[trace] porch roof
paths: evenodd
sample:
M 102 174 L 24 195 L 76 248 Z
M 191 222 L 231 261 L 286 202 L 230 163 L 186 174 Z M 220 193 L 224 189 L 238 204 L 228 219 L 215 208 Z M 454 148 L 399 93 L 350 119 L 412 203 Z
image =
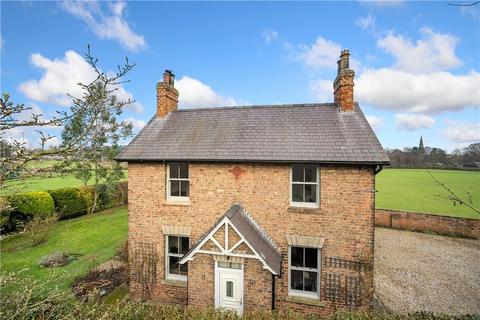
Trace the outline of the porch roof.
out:
M 268 270 L 277 275 L 280 274 L 282 257 L 280 252 L 274 242 L 268 235 L 254 220 L 248 213 L 244 207 L 239 204 L 233 204 L 227 211 L 197 242 L 181 259 L 180 262 L 182 264 L 190 260 L 215 233 L 220 228 L 223 223 L 229 223 L 255 255 L 254 257 L 260 260 Z M 225 255 L 236 256 L 230 251 L 226 250 Z

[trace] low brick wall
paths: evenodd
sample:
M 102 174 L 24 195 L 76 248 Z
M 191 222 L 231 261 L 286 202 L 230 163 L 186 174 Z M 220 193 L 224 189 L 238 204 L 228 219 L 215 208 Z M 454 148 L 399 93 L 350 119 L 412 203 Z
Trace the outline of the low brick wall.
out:
M 409 212 L 380 209 L 376 209 L 375 220 L 375 225 L 381 227 L 385 227 L 405 230 L 409 230 L 423 232 L 433 232 L 444 235 L 467 238 L 480 239 L 480 220 L 474 219 L 460 218 L 440 216 L 429 214 L 425 214 Z

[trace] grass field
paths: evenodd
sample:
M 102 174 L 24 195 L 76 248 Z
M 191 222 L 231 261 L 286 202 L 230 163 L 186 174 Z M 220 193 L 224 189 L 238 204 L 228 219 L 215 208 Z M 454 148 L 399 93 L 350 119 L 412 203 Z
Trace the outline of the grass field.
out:
M 472 210 L 465 206 L 455 205 L 448 197 L 449 193 L 432 179 L 426 170 L 422 169 L 385 169 L 376 176 L 376 208 L 401 210 L 459 217 L 473 218 L 480 219 L 480 214 L 476 213 Z M 480 209 L 480 172 L 464 171 L 434 170 L 430 170 L 433 176 L 449 188 L 462 199 L 471 199 L 475 208 Z
M 83 185 L 83 181 L 77 179 L 72 176 L 54 176 L 50 177 L 35 177 L 8 181 L 6 184 L 8 188 L 5 192 L 9 192 L 13 189 L 16 192 L 43 191 L 51 190 L 68 187 L 79 187 Z M 93 184 L 93 180 L 88 184 Z M 126 170 L 124 174 L 127 174 Z M 2 194 L 1 190 L 0 194 Z
M 30 240 L 26 234 L 19 234 L 5 238 L 1 243 L 1 272 L 16 272 L 20 271 L 41 281 L 49 284 L 50 288 L 66 289 L 76 277 L 87 273 L 91 268 L 112 258 L 117 250 L 127 240 L 127 208 L 120 207 L 57 223 L 46 242 L 34 247 L 30 247 Z M 62 251 L 76 255 L 77 259 L 62 268 L 46 268 L 39 266 L 38 262 L 43 256 Z
M 83 181 L 75 178 L 71 175 L 57 175 L 53 167 L 55 164 L 60 163 L 56 160 L 43 160 L 39 161 L 33 161 L 29 163 L 27 167 L 31 169 L 32 168 L 47 170 L 50 173 L 43 172 L 34 177 L 22 177 L 17 179 L 9 180 L 4 184 L 6 188 L 0 189 L 0 195 L 11 193 L 15 193 L 33 191 L 45 191 L 68 187 L 79 187 L 83 185 Z M 125 179 L 123 180 L 127 180 L 128 171 L 124 169 Z M 88 184 L 93 184 L 95 180 L 91 179 Z

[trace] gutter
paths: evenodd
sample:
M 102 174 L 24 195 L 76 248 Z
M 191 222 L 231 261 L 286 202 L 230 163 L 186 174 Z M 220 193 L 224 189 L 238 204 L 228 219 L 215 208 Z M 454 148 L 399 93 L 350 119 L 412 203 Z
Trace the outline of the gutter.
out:
M 116 157 L 114 160 L 120 162 L 143 163 L 157 163 L 178 162 L 201 163 L 235 163 L 252 164 L 258 163 L 281 164 L 309 163 L 314 164 L 339 165 L 372 165 L 379 166 L 388 165 L 391 163 L 387 161 L 337 161 L 293 160 L 257 160 L 235 159 L 180 159 L 182 158 L 174 159 L 137 159 Z

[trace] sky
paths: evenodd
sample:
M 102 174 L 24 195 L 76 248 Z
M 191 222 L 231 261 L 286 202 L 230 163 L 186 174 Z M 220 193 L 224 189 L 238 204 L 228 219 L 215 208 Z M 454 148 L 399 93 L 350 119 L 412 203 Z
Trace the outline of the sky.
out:
M 122 118 L 132 123 L 137 133 L 156 112 L 156 83 L 161 80 L 164 69 L 173 69 L 176 76 L 175 86 L 180 91 L 179 108 L 219 107 L 224 106 L 327 102 L 333 102 L 332 83 L 336 75 L 336 62 L 342 49 L 347 47 L 351 53 L 351 66 L 355 71 L 355 97 L 383 146 L 391 149 L 417 145 L 421 135 L 426 146 L 438 147 L 450 151 L 480 141 L 480 5 L 466 7 L 450 6 L 446 1 L 424 2 L 393 1 L 381 2 L 160 2 L 147 1 L 125 2 L 92 1 L 88 2 L 58 1 L 47 2 L 27 1 L 2 1 L 0 40 L 1 66 L 0 92 L 9 92 L 11 100 L 32 108 L 29 112 L 41 113 L 46 118 L 53 116 L 57 110 L 68 110 L 71 102 L 66 93 L 77 95 L 81 93 L 77 83 L 90 81 L 94 74 L 83 58 L 89 44 L 103 71 L 112 71 L 127 58 L 137 65 L 125 78 L 131 81 L 119 87 L 118 96 L 123 99 L 132 98 L 136 102 L 125 109 Z M 23 137 L 30 146 L 38 146 L 41 138 L 33 128 L 6 131 L 4 138 Z M 48 128 L 49 133 L 56 136 L 48 144 L 60 144 L 60 129 Z

